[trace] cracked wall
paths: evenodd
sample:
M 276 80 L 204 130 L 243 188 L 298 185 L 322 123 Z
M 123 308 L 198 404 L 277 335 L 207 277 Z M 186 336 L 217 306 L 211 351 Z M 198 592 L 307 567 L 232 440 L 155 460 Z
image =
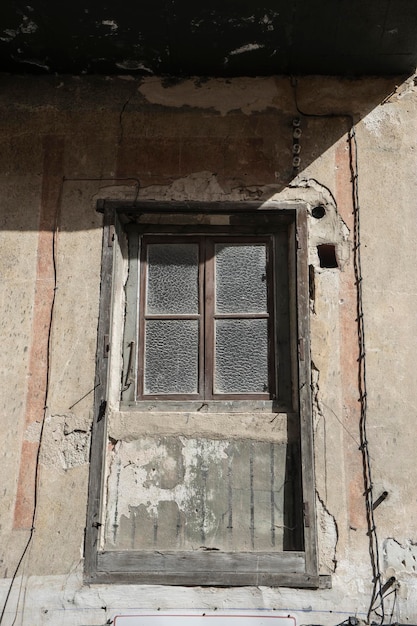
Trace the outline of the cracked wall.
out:
M 113 618 L 117 610 L 207 608 L 288 609 L 300 624 L 314 622 L 331 626 L 354 614 L 365 619 L 372 587 L 358 428 L 356 293 L 352 252 L 353 230 L 351 176 L 346 118 L 301 117 L 301 168 L 294 178 L 292 160 L 292 120 L 297 114 L 290 82 L 286 78 L 192 81 L 168 86 L 154 78 L 140 82 L 114 79 L 18 78 L 3 77 L 0 173 L 2 189 L 2 354 L 4 435 L 3 456 L 5 475 L 0 516 L 2 582 L 0 589 L 3 599 L 30 532 L 37 450 L 41 440 L 34 538 L 16 578 L 26 593 L 19 595 L 15 586 L 6 615 L 11 625 L 16 613 L 23 624 L 47 624 L 69 606 L 75 611 L 65 613 L 66 624 L 97 624 Z M 332 589 L 310 590 L 259 588 L 227 589 L 85 586 L 82 580 L 82 558 L 87 496 L 89 445 L 95 380 L 95 358 L 100 279 L 101 217 L 94 209 L 97 198 L 225 201 L 274 198 L 284 201 L 303 201 L 309 206 L 310 309 L 314 440 L 320 573 L 332 575 Z M 299 80 L 298 98 L 304 112 L 354 114 L 357 124 L 364 309 L 366 330 L 369 440 L 375 496 L 387 490 L 389 495 L 375 511 L 384 581 L 395 575 L 397 588 L 385 603 L 397 621 L 417 620 L 415 557 L 416 528 L 414 442 L 410 435 L 415 405 L 416 298 L 415 143 L 417 97 L 413 81 L 406 81 L 382 104 L 393 87 L 390 79 L 351 81 L 311 77 Z M 280 449 L 285 428 L 280 417 L 271 424 L 268 440 L 261 437 L 261 416 L 230 416 L 225 438 L 217 435 L 224 418 L 162 415 L 159 431 L 153 432 L 145 415 L 139 421 L 113 407 L 109 417 L 109 495 L 119 479 L 123 485 L 118 502 L 110 496 L 105 542 L 126 548 L 141 546 L 139 526 L 154 532 L 153 516 L 159 491 L 175 494 L 184 510 L 190 503 L 193 463 L 184 451 L 200 436 L 210 443 L 212 465 L 228 463 L 231 448 L 238 445 L 237 430 L 261 447 L 272 442 Z M 222 531 L 213 536 L 214 520 L 208 516 L 205 529 L 207 543 L 229 545 L 232 540 Z M 319 246 L 328 245 L 338 261 L 333 268 L 319 257 Z M 180 435 L 182 464 L 172 461 L 173 438 Z M 165 503 L 166 515 L 182 518 L 172 496 Z M 200 534 L 180 538 L 190 545 L 204 545 Z M 125 530 L 115 538 L 110 529 L 115 522 Z M 311 209 L 324 206 L 324 215 L 316 218 Z M 159 459 L 158 472 L 152 472 L 154 458 Z

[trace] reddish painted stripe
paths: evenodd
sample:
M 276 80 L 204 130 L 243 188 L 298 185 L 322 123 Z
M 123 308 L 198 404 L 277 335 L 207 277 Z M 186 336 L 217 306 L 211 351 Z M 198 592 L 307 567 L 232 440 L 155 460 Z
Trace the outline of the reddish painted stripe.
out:
M 38 242 L 36 279 L 32 328 L 31 338 L 32 342 L 29 360 L 29 370 L 25 417 L 26 430 L 31 424 L 39 423 L 39 429 L 44 416 L 44 410 L 47 380 L 48 344 L 48 337 L 54 291 L 53 242 L 56 218 L 58 214 L 63 175 L 64 140 L 58 137 L 46 136 L 43 143 L 43 172 Z M 25 432 L 22 446 L 19 476 L 14 515 L 14 528 L 19 529 L 31 528 L 33 515 L 37 458 L 39 441 L 34 440 L 33 431 L 29 441 Z

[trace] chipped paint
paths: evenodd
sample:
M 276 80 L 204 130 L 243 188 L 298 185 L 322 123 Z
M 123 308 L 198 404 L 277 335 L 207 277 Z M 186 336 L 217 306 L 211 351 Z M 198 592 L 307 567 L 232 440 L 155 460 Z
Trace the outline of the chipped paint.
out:
M 129 442 L 118 442 L 110 447 L 109 470 L 107 482 L 107 515 L 105 521 L 105 549 L 144 549 L 193 550 L 203 545 L 220 550 L 244 551 L 283 550 L 285 522 L 284 509 L 284 496 L 287 504 L 293 478 L 287 462 L 288 446 L 252 441 L 211 440 L 206 438 L 170 437 L 145 437 Z
M 4 41 L 11 41 L 17 37 L 21 33 L 26 34 L 30 34 L 35 33 L 38 29 L 38 25 L 27 17 L 28 16 L 23 16 L 23 20 L 21 24 L 15 29 L 9 29 L 7 28 L 2 31 L 8 37 L 0 37 Z
M 151 69 L 141 62 L 137 61 L 133 59 L 128 59 L 121 62 L 116 62 L 116 67 L 123 70 L 134 71 L 140 70 L 145 71 L 151 74 L 154 72 Z
M 283 85 L 277 90 L 277 84 L 274 78 L 259 78 L 258 88 L 254 90 L 252 79 L 242 78 L 232 82 L 226 79 L 210 79 L 200 83 L 197 90 L 194 80 L 185 80 L 180 83 L 167 86 L 162 79 L 146 78 L 139 87 L 139 91 L 149 102 L 169 107 L 180 108 L 186 106 L 196 107 L 226 115 L 232 111 L 242 111 L 246 114 L 265 111 L 269 108 L 280 109 L 286 106 L 291 106 L 290 94 Z
M 239 412 L 225 413 L 216 413 L 204 411 L 192 413 L 188 412 L 159 412 L 156 420 L 154 411 L 151 407 L 148 412 L 111 410 L 108 417 L 109 427 L 109 436 L 115 440 L 131 441 L 147 434 L 166 436 L 183 435 L 189 437 L 204 437 L 214 439 L 220 439 L 226 437 L 230 439 L 240 439 L 245 438 L 284 444 L 287 440 L 287 413 L 243 413 Z
M 204 449 L 204 464 L 217 463 L 227 458 L 226 450 L 229 445 L 228 441 L 217 441 L 189 439 L 180 436 L 180 455 L 173 456 L 166 441 L 144 438 L 130 442 L 118 442 L 114 449 L 107 482 L 107 499 L 108 503 L 107 518 L 107 539 L 115 543 L 114 528 L 119 526 L 122 516 L 129 517 L 132 508 L 144 506 L 148 514 L 154 517 L 158 516 L 158 508 L 161 502 L 174 502 L 179 510 L 186 514 L 194 508 L 198 487 L 195 479 L 197 467 L 201 462 L 201 454 Z M 212 513 L 205 517 L 206 533 L 216 525 L 216 519 Z M 166 483 L 166 475 L 178 476 Z M 119 483 L 123 485 L 123 491 L 118 488 Z
M 27 58 L 38 58 L 40 41 L 30 35 L 42 29 L 43 48 L 48 51 L 49 72 L 117 74 L 117 64 L 135 58 L 140 41 L 140 62 L 154 74 L 185 76 L 199 75 L 218 76 L 232 73 L 223 60 L 230 58 L 229 47 L 243 48 L 242 52 L 250 52 L 255 44 L 265 48 L 265 54 L 259 55 L 256 64 L 246 64 L 247 55 L 239 52 L 233 63 L 234 72 L 241 76 L 289 73 L 302 75 L 311 72 L 351 75 L 396 73 L 400 75 L 415 67 L 416 56 L 412 30 L 409 26 L 415 19 L 415 9 L 409 2 L 407 15 L 398 8 L 390 10 L 390 23 L 386 23 L 381 3 L 372 0 L 372 20 L 366 19 L 366 9 L 345 16 L 349 27 L 340 33 L 338 38 L 326 40 L 327 54 L 323 55 L 315 42 L 316 33 L 329 31 L 332 27 L 331 16 L 325 9 L 325 5 L 318 4 L 308 17 L 310 27 L 304 32 L 296 28 L 289 29 L 289 24 L 301 24 L 306 18 L 303 4 L 293 3 L 291 11 L 286 9 L 282 0 L 271 9 L 270 3 L 249 2 L 240 8 L 233 3 L 227 3 L 226 7 L 198 5 L 179 8 L 174 0 L 171 11 L 159 11 L 157 15 L 143 3 L 134 3 L 126 13 L 121 3 L 113 1 L 103 8 L 79 6 L 78 10 L 66 12 L 65 21 L 61 19 L 51 0 L 45 0 L 40 15 L 29 5 L 18 6 L 10 0 L 4 0 L 6 8 L 2 25 L 25 35 L 22 47 Z M 1 60 L 3 72 L 11 70 L 10 55 L 15 51 L 11 40 L 3 39 L 7 45 Z M 373 43 L 381 37 L 389 42 L 389 49 L 383 54 L 375 54 Z M 348 32 L 355 32 L 358 45 L 351 47 Z M 175 55 L 168 48 L 176 41 L 184 41 L 184 46 L 175 46 Z M 124 36 L 120 39 L 114 35 L 122 32 Z M 41 14 L 48 17 L 46 23 Z
M 407 573 L 416 576 L 417 574 L 417 541 L 415 540 L 399 541 L 393 537 L 388 537 L 383 543 L 383 553 L 384 569 L 389 570 L 388 575 L 391 576 L 398 576 Z
M 271 17 L 266 14 L 261 18 L 260 23 L 260 24 L 264 25 L 268 31 L 272 31 L 274 30 L 274 26 Z
M 31 34 L 37 31 L 38 29 L 38 25 L 29 19 L 30 18 L 25 17 L 24 20 L 19 28 L 22 33 L 27 34 Z
M 367 130 L 374 135 L 381 136 L 382 134 L 387 132 L 389 126 L 400 126 L 400 121 L 397 117 L 394 111 L 389 111 L 389 105 L 386 106 L 375 109 L 363 118 L 363 123 Z
M 118 24 L 113 20 L 102 20 L 101 23 L 102 25 L 107 26 L 111 29 L 110 30 L 114 32 L 118 30 Z
M 232 56 L 245 53 L 264 48 L 264 44 L 253 43 L 249 43 L 233 50 L 228 55 Z
M 46 422 L 46 431 L 43 438 L 40 457 L 40 461 L 44 467 L 53 468 L 56 470 L 69 470 L 79 466 L 84 466 L 89 462 L 90 427 L 79 424 L 77 428 L 71 427 L 72 415 L 54 415 L 47 418 Z
M 3 41 L 12 41 L 19 33 L 19 31 L 18 30 L 8 29 L 4 29 L 3 32 L 6 36 L 7 34 L 7 38 L 2 38 Z
M 20 63 L 26 64 L 38 67 L 44 70 L 49 71 L 49 66 L 39 60 L 33 59 L 17 58 L 19 57 L 12 56 L 12 58 Z

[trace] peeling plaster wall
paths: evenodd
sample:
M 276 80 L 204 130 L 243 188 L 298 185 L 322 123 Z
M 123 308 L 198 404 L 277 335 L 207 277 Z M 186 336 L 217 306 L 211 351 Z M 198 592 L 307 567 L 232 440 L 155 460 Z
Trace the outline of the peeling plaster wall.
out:
M 395 575 L 396 593 L 386 599 L 386 609 L 398 622 L 417 622 L 415 455 L 412 427 L 416 402 L 414 354 L 417 348 L 416 255 L 417 223 L 415 219 L 417 94 L 413 79 L 394 85 L 390 79 L 352 81 L 309 77 L 298 80 L 297 104 L 305 114 L 331 114 L 330 118 L 301 116 L 301 168 L 294 174 L 292 164 L 292 121 L 297 115 L 292 84 L 287 78 L 189 80 L 170 85 L 154 77 L 141 81 L 111 78 L 3 78 L 0 98 L 1 276 L 0 296 L 2 305 L 1 398 L 3 421 L 3 481 L 0 513 L 2 598 L 6 598 L 14 571 L 30 535 L 35 488 L 35 471 L 40 440 L 35 531 L 13 584 L 3 623 L 38 624 L 58 623 L 96 625 L 128 610 L 246 609 L 277 609 L 296 615 L 298 624 L 338 624 L 352 614 L 366 619 L 372 587 L 359 439 L 357 297 L 353 265 L 352 173 L 349 166 L 348 119 L 333 114 L 352 114 L 356 122 L 368 402 L 368 437 L 375 497 L 387 490 L 389 496 L 375 510 L 383 581 Z M 81 578 L 93 399 L 100 278 L 101 218 L 94 209 L 99 198 L 185 200 L 236 200 L 269 199 L 299 201 L 326 207 L 323 220 L 309 215 L 310 310 L 316 493 L 320 573 L 332 575 L 332 589 L 310 590 L 254 588 L 226 589 L 122 585 L 85 585 Z M 109 435 L 122 452 L 134 447 L 139 437 L 149 435 L 146 419 L 140 425 L 113 407 Z M 179 431 L 190 443 L 196 431 L 211 440 L 218 456 L 224 454 L 225 442 L 215 436 L 216 424 L 205 426 L 191 413 L 181 426 L 166 415 L 159 435 L 168 438 Z M 334 245 L 338 268 L 322 267 L 317 250 L 320 244 Z M 259 432 L 259 417 L 254 415 L 239 425 L 250 434 Z M 283 436 L 277 419 L 271 436 L 279 443 Z M 130 499 L 122 508 L 128 518 Z

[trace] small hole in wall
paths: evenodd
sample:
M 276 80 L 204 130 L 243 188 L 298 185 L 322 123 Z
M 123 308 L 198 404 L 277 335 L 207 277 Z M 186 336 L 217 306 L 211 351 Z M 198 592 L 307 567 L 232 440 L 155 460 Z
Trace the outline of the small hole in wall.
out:
M 320 219 L 324 217 L 326 213 L 325 207 L 321 205 L 317 205 L 319 206 L 315 206 L 312 210 L 312 216 L 317 219 Z
M 317 246 L 318 255 L 320 262 L 320 267 L 325 268 L 338 268 L 335 245 L 333 244 L 321 244 Z

